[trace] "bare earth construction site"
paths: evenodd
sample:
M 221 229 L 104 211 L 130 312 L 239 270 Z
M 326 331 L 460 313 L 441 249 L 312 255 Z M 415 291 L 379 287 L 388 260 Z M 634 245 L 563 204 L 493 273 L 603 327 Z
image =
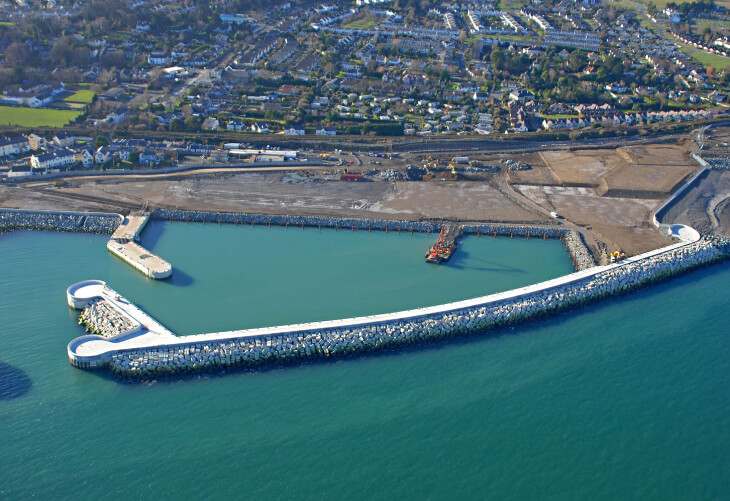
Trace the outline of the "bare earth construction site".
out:
M 369 154 L 345 152 L 322 160 L 322 166 L 306 166 L 298 170 L 265 168 L 231 169 L 220 163 L 220 168 L 203 171 L 154 176 L 106 176 L 0 185 L 0 205 L 6 208 L 128 212 L 141 206 L 213 211 L 393 219 L 564 225 L 579 230 L 595 252 L 598 242 L 604 242 L 610 251 L 619 249 L 631 256 L 669 243 L 650 224 L 650 212 L 701 168 L 691 155 L 698 145 L 684 138 L 674 143 L 643 144 L 599 149 L 566 149 L 504 154 L 469 152 L 469 164 L 452 162 L 455 152 L 434 154 L 401 154 L 375 160 Z M 727 234 L 727 200 L 730 194 L 727 172 L 711 171 L 670 209 L 674 216 L 706 233 Z M 365 175 L 364 182 L 341 181 L 342 165 L 349 165 L 348 171 Z M 510 170 L 510 161 L 530 165 L 527 170 Z M 417 180 L 410 180 L 414 168 L 424 174 Z

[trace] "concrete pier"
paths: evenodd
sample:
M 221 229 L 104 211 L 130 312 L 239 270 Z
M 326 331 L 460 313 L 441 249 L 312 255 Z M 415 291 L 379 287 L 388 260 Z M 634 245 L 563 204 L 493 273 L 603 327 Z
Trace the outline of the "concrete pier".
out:
M 67 290 L 67 302 L 70 307 L 76 309 L 83 309 L 95 302 L 102 302 L 117 315 L 126 319 L 126 323 L 130 328 L 110 337 L 94 334 L 85 335 L 75 339 L 68 345 L 67 350 L 70 362 L 75 366 L 82 368 L 95 368 L 106 364 L 110 359 L 109 352 L 128 346 L 153 346 L 179 339 L 170 331 L 142 310 L 112 289 L 107 286 L 105 282 L 97 280 L 88 280 L 71 285 Z
M 107 244 L 108 250 L 134 267 L 150 278 L 157 279 L 164 279 L 172 275 L 172 266 L 165 260 L 151 253 L 136 242 L 139 241 L 139 236 L 149 219 L 150 215 L 146 213 L 131 215 L 125 218 L 113 234 Z

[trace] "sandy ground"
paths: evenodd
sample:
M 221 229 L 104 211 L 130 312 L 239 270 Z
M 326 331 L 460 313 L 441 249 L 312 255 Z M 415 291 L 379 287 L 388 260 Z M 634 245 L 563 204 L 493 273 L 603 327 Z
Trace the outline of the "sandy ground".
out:
M 703 176 L 698 183 L 670 207 L 663 217 L 663 221 L 680 223 L 692 226 L 702 233 L 730 236 L 730 191 L 730 171 L 720 171 L 714 170 Z
M 0 206 L 31 209 L 86 210 L 128 212 L 144 206 L 218 211 L 402 219 L 447 219 L 451 220 L 541 224 L 550 220 L 549 211 L 558 212 L 568 222 L 591 236 L 591 241 L 602 240 L 612 249 L 621 249 L 631 255 L 665 245 L 669 242 L 648 224 L 650 212 L 662 200 L 652 199 L 601 196 L 599 181 L 618 171 L 623 179 L 632 177 L 653 190 L 666 189 L 664 178 L 681 176 L 698 167 L 687 160 L 686 145 L 652 145 L 630 148 L 532 153 L 508 157 L 534 166 L 528 171 L 467 175 L 470 180 L 392 181 L 371 175 L 368 182 L 339 181 L 340 168 L 303 170 L 295 172 L 223 172 L 177 175 L 152 179 L 101 179 L 97 178 L 71 179 L 63 188 L 47 183 L 0 185 Z M 730 226 L 730 203 L 723 203 L 726 191 L 730 193 L 730 173 L 712 177 L 683 201 L 665 218 L 688 223 L 704 231 Z M 403 172 L 406 164 L 421 165 L 429 160 L 427 155 L 404 155 L 392 160 L 361 155 L 347 155 L 351 172 L 371 173 L 375 170 L 395 169 Z M 471 151 L 470 158 L 498 166 L 506 154 L 475 154 Z M 708 203 L 713 206 L 714 224 L 706 214 Z M 577 186 L 560 185 L 562 179 L 570 177 Z

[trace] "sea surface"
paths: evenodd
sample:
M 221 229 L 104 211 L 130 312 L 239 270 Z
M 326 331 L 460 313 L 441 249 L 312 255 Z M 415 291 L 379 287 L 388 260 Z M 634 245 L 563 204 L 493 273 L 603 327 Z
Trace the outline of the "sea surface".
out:
M 571 264 L 559 241 L 466 237 L 448 266 L 428 266 L 422 258 L 432 238 L 422 235 L 152 222 L 143 234 L 143 244 L 174 264 L 173 280 L 152 282 L 105 250 L 107 236 L 38 232 L 0 234 L 0 499 L 385 499 L 730 500 L 730 263 L 707 267 L 638 292 L 521 327 L 422 348 L 283 368 L 137 384 L 121 384 L 101 373 L 74 369 L 67 360 L 66 343 L 83 332 L 65 301 L 65 288 L 82 279 L 101 279 L 180 335 L 379 313 L 473 297 L 541 281 L 570 272 Z

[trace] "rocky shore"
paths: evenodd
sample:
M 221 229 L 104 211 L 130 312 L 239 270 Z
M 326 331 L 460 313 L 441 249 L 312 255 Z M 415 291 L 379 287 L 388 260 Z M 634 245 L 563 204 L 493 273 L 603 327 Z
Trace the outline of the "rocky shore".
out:
M 121 222 L 121 216 L 114 214 L 33 211 L 10 210 L 0 209 L 0 232 L 18 230 L 36 230 L 112 234 Z
M 79 317 L 79 324 L 86 327 L 87 332 L 109 338 L 140 328 L 139 324 L 122 315 L 104 300 L 98 300 L 91 303 L 82 310 Z
M 711 237 L 705 237 L 695 242 L 678 244 L 609 266 L 585 271 L 526 288 L 504 295 L 488 296 L 467 307 L 403 317 L 394 314 L 390 319 L 368 322 L 361 319 L 340 327 L 294 331 L 289 333 L 254 336 L 238 336 L 206 342 L 188 343 L 182 337 L 179 344 L 115 352 L 108 365 L 112 373 L 121 378 L 134 379 L 151 379 L 176 374 L 220 371 L 228 368 L 245 369 L 366 353 L 431 342 L 450 337 L 476 334 L 577 307 L 611 296 L 621 294 L 694 268 L 727 258 L 730 253 L 730 240 Z

